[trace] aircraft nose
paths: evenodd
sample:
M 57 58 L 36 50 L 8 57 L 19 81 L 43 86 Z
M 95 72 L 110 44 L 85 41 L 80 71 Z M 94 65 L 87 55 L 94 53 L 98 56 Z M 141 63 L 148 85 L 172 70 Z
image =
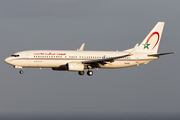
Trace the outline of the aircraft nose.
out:
M 13 61 L 11 57 L 9 57 L 4 60 L 7 64 L 14 65 Z
M 4 62 L 9 63 L 9 57 L 4 60 L 6 61 Z
M 7 61 L 7 57 L 5 60 L 6 64 L 8 60 Z

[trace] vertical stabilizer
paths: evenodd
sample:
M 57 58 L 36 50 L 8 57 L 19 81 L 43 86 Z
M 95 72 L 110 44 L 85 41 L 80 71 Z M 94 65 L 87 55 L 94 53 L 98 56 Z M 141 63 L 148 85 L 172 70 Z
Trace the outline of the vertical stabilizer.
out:
M 139 52 L 143 52 L 152 54 L 157 53 L 160 42 L 163 29 L 165 23 L 163 22 L 158 22 L 155 26 L 143 41 L 138 47 L 137 50 Z

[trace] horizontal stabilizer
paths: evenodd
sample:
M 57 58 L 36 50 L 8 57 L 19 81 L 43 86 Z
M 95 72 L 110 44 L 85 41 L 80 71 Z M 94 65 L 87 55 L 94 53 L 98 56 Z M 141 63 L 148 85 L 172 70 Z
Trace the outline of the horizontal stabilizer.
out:
M 173 54 L 177 52 L 168 52 L 170 53 L 165 53 L 153 54 L 147 55 L 149 56 L 153 56 L 158 57 L 162 55 Z

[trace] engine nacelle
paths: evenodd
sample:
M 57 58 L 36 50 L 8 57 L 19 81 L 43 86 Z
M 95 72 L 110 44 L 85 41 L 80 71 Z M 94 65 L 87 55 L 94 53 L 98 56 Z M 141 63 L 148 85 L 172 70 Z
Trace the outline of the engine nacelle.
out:
M 84 69 L 84 65 L 80 63 L 74 63 L 76 62 L 73 63 L 72 61 L 71 63 L 67 63 L 66 66 L 68 71 L 83 71 Z

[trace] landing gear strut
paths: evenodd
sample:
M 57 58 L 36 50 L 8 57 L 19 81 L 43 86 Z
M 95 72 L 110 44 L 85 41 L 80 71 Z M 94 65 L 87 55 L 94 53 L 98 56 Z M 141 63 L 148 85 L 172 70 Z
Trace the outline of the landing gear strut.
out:
M 23 74 L 23 69 L 22 71 L 23 67 L 21 66 L 14 66 L 14 68 L 16 68 L 20 69 L 19 73 L 22 74 Z

